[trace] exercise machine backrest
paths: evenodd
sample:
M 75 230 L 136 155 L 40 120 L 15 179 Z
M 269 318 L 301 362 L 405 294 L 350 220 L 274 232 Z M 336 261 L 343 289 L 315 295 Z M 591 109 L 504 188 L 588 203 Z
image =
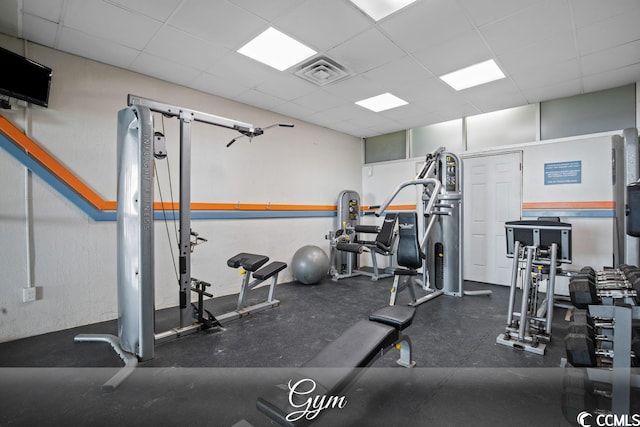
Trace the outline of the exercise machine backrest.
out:
M 422 267 L 423 258 L 418 237 L 418 223 L 417 212 L 403 212 L 398 214 L 399 233 L 398 238 L 399 238 L 397 252 L 397 263 L 402 267 L 412 269 L 416 269 Z
M 382 227 L 378 233 L 376 237 L 375 242 L 376 248 L 384 252 L 389 252 L 393 249 L 392 247 L 394 242 L 395 230 L 398 218 L 398 214 L 392 213 L 388 213 L 384 218 Z
M 522 220 L 520 221 L 510 221 L 505 223 L 507 251 L 507 257 L 513 257 L 519 254 L 514 254 L 515 248 L 515 242 L 520 242 L 521 247 L 532 246 L 538 247 L 541 251 L 548 251 L 553 243 L 557 243 L 557 263 L 572 263 L 572 244 L 571 240 L 572 232 L 572 224 L 553 221 L 535 220 Z M 542 254 L 541 259 L 548 260 L 548 256 Z

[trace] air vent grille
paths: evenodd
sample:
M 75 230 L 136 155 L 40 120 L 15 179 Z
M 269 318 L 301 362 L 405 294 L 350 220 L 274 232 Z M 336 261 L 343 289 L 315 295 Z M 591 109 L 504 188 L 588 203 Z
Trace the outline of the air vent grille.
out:
M 332 83 L 345 78 L 350 75 L 345 68 L 338 64 L 334 61 L 326 57 L 318 57 L 300 67 L 295 73 L 296 75 L 317 85 L 322 86 Z

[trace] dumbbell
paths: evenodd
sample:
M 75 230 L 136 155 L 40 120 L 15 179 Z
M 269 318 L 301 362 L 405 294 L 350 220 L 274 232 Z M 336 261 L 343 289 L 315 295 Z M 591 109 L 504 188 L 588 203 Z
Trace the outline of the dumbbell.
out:
M 613 330 L 613 322 L 595 322 L 585 310 L 576 310 L 572 316 L 572 323 L 565 338 L 565 348 L 568 362 L 575 367 L 595 367 L 601 365 L 609 365 L 613 357 L 613 342 L 609 336 L 603 334 L 599 334 L 601 328 L 609 329 Z M 635 355 L 640 355 L 640 337 L 635 336 L 632 340 L 632 364 L 636 366 L 640 365 L 640 362 Z
M 610 413 L 612 409 L 613 383 L 596 381 L 589 378 L 588 371 L 584 369 L 578 369 L 568 368 L 564 370 L 563 383 L 561 395 L 561 407 L 566 420 L 575 425 L 578 416 L 581 412 L 586 411 L 592 414 L 601 413 Z M 632 387 L 630 391 L 630 403 L 629 413 L 638 413 L 640 410 L 640 389 Z
M 588 305 L 598 304 L 602 304 L 602 298 L 612 299 L 627 298 L 633 298 L 638 305 L 638 295 L 640 292 L 640 276 L 634 279 L 633 283 L 622 286 L 616 286 L 599 284 L 588 274 L 577 274 L 570 279 L 569 287 L 570 297 L 572 302 L 575 307 L 583 309 L 588 307 Z
M 610 270 L 596 271 L 591 267 L 583 267 L 577 275 L 580 276 L 586 276 L 596 283 L 597 289 L 628 289 L 633 288 L 631 284 L 638 279 L 640 279 L 640 269 L 623 264 L 616 270 Z

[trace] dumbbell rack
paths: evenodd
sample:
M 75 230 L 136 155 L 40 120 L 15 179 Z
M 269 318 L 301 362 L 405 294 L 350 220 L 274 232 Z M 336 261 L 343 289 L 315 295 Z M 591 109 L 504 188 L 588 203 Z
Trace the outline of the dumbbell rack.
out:
M 599 338 L 607 340 L 611 348 L 601 353 L 596 353 L 597 367 L 586 367 L 586 375 L 590 384 L 597 383 L 610 385 L 611 409 L 612 413 L 619 415 L 630 413 L 631 395 L 631 388 L 640 388 L 640 375 L 631 369 L 634 354 L 632 350 L 633 328 L 633 320 L 640 320 L 640 307 L 627 304 L 620 303 L 615 305 L 592 305 L 588 307 L 589 314 L 594 321 L 607 321 L 611 326 L 608 330 L 613 335 Z M 611 357 L 606 364 L 602 363 L 602 358 L 607 356 Z M 572 359 L 567 348 L 567 354 L 570 364 Z M 562 366 L 566 365 L 567 361 L 563 359 Z M 583 339 L 590 340 L 586 335 Z M 575 334 L 568 334 L 568 338 Z M 584 390 L 589 393 L 592 390 Z M 640 356 L 636 354 L 636 358 Z
M 588 266 L 583 268 L 570 279 L 569 288 L 571 300 L 573 305 L 578 308 L 585 308 L 588 306 L 598 304 L 611 305 L 616 301 L 621 301 L 633 305 L 640 303 L 640 269 L 634 266 L 623 264 L 615 269 L 608 269 L 597 271 Z
M 524 246 L 516 240 L 515 244 L 506 331 L 496 338 L 496 343 L 541 355 L 545 355 L 546 343 L 550 342 L 554 299 L 557 253 L 557 244 L 553 243 L 547 251 L 543 251 L 537 246 Z M 538 283 L 547 275 L 547 297 L 542 303 L 538 305 Z M 518 279 L 522 275 L 522 285 L 521 308 L 520 312 L 514 311 Z M 548 265 L 548 273 L 543 275 L 543 268 Z

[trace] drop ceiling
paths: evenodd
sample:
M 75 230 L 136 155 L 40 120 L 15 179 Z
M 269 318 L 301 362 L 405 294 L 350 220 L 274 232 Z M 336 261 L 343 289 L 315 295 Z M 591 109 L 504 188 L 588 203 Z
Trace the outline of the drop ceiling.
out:
M 348 0 L 3 0 L 0 4 L 0 32 L 63 51 L 282 114 L 359 137 L 367 137 L 533 103 L 621 86 L 640 81 L 640 0 L 421 0 L 375 23 Z M 321 84 L 303 76 L 303 63 L 281 72 L 237 53 L 239 48 L 271 26 L 305 44 L 347 75 Z M 492 58 L 504 72 L 507 78 L 457 92 L 437 76 Z M 354 102 L 388 92 L 407 101 L 406 105 L 374 114 Z M 324 69 L 313 77 L 323 79 Z

